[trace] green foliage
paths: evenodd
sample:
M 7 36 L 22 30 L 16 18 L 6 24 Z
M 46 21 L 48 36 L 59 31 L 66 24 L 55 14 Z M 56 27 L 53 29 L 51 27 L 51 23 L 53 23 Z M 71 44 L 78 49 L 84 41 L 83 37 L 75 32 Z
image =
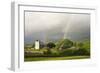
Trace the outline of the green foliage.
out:
M 82 48 L 77 50 L 74 52 L 74 55 L 90 55 L 90 51 L 89 53 L 86 49 Z
M 60 40 L 56 43 L 56 47 L 54 48 L 59 49 L 60 48 L 64 41 L 65 40 Z
M 85 55 L 89 56 L 90 55 L 90 51 L 89 53 L 86 49 L 76 49 L 78 50 L 74 49 L 67 49 L 65 50 L 60 53 L 62 57 L 63 56 L 80 56 Z
M 56 57 L 60 56 L 58 57 L 69 56 L 90 56 L 90 41 L 86 40 L 88 41 L 76 42 L 74 42 L 68 39 L 62 39 L 64 40 L 59 40 L 56 44 L 52 42 L 50 42 L 44 45 L 47 45 L 38 50 L 32 49 L 30 49 L 30 45 L 29 45 L 23 48 L 25 48 L 24 52 L 25 50 L 25 57 L 41 57 L 39 56 L 46 57 Z M 59 48 L 62 48 L 60 51 Z
M 52 48 L 56 46 L 55 43 L 51 42 L 47 43 L 47 47 L 49 48 Z
M 78 47 L 81 49 L 78 51 L 82 51 L 81 55 L 82 53 L 86 55 L 90 55 L 90 41 L 87 40 L 87 41 L 82 42 L 82 45 Z
M 51 49 L 51 54 L 55 56 L 59 56 L 60 55 L 60 51 L 54 48 L 55 49 Z
M 75 49 L 66 49 L 60 52 L 61 56 L 73 56 L 75 51 Z
M 63 44 L 62 48 L 64 49 L 69 48 L 73 46 L 73 42 L 71 40 L 67 39 L 66 38 L 63 42 Z
M 32 48 L 36 47 L 35 46 L 35 44 L 33 42 Z
M 89 52 L 90 48 L 90 41 L 87 41 L 82 44 L 85 44 L 81 47 L 88 50 Z
M 51 50 L 49 49 L 47 49 L 46 54 L 51 54 Z
M 84 44 L 80 42 L 81 43 L 77 43 L 77 47 L 83 47 Z

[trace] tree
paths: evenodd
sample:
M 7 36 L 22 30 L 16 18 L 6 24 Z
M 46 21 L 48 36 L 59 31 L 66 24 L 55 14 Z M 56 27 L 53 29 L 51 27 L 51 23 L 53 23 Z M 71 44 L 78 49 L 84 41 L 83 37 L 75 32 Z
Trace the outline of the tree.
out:
M 50 48 L 56 47 L 54 46 L 56 45 L 52 42 L 48 42 L 50 43 L 47 43 L 47 47 Z
M 75 54 L 78 55 L 90 55 L 90 41 L 88 40 L 85 41 L 77 43 L 77 46 L 75 46 L 79 48 L 80 49 L 76 50 Z
M 77 47 L 82 47 L 84 44 L 80 42 L 81 43 L 76 44 L 79 46 Z
M 35 46 L 35 43 L 33 43 L 32 48 L 36 47 Z
M 62 49 L 63 48 L 64 49 L 69 48 L 73 46 L 73 42 L 71 40 L 67 39 L 65 39 L 63 43 Z

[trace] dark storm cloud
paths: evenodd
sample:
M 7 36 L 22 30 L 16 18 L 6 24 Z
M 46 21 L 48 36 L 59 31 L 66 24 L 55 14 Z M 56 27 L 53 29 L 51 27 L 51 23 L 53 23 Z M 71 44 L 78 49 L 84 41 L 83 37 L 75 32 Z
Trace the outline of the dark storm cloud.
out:
M 64 37 L 72 39 L 72 40 L 87 39 L 90 37 L 90 15 L 88 14 L 73 14 L 61 13 L 57 13 L 41 12 L 25 12 L 25 42 L 28 43 L 34 42 L 34 41 L 38 39 L 39 40 L 40 40 L 44 41 L 48 39 L 49 40 L 56 40 L 60 39 Z

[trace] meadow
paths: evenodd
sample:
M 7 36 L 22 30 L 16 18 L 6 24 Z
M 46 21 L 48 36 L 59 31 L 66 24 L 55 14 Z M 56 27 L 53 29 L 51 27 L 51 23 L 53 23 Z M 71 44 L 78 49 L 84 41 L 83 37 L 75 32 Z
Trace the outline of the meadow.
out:
M 31 57 L 26 58 L 23 60 L 27 62 L 32 61 L 42 61 L 55 60 L 68 60 L 81 59 L 89 59 L 91 57 L 89 56 L 68 56 L 66 57 L 33 57 L 35 58 Z

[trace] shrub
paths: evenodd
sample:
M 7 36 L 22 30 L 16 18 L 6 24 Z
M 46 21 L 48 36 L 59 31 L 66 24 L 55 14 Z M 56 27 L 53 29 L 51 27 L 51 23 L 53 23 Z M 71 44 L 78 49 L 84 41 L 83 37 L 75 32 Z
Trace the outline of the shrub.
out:
M 77 50 L 74 52 L 74 55 L 90 55 L 90 51 L 89 53 L 86 49 L 82 48 Z
M 82 55 L 80 56 L 85 55 L 90 55 L 90 51 L 89 53 L 86 49 L 82 48 L 80 49 L 65 49 L 65 50 L 60 52 L 60 55 L 63 56 L 79 56 Z
M 74 55 L 75 49 L 67 49 L 65 50 L 64 50 L 60 52 L 61 56 L 73 56 Z
M 63 43 L 62 49 L 63 48 L 64 49 L 69 48 L 73 46 L 73 42 L 71 40 L 67 39 L 65 39 Z
M 56 47 L 54 46 L 56 45 L 52 42 L 48 42 L 50 43 L 47 43 L 47 47 L 50 48 Z
M 51 49 L 51 54 L 54 56 L 59 56 L 60 54 L 59 50 L 58 50 L 54 48 L 55 49 Z

